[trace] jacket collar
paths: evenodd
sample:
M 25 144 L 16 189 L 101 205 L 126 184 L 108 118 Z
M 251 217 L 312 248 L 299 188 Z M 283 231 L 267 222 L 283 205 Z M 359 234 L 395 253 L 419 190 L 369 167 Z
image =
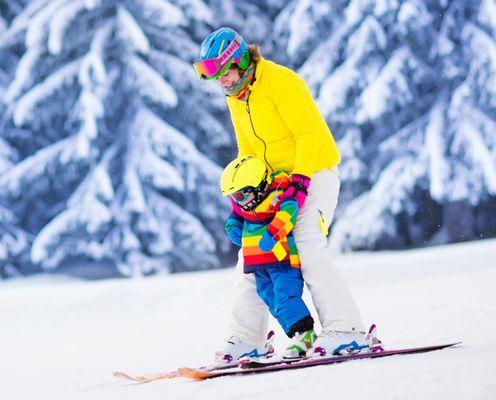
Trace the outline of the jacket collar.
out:
M 267 64 L 267 62 L 262 56 L 256 65 L 255 74 L 253 82 L 248 85 L 248 89 L 247 91 L 248 95 L 254 91 L 258 85 L 262 77 L 264 69 Z M 228 96 L 226 93 L 226 98 L 230 101 L 234 101 L 238 102 L 238 101 L 243 104 L 246 99 L 245 100 L 241 100 L 234 96 Z
M 262 56 L 256 65 L 255 78 L 255 79 L 249 86 L 249 91 L 252 92 L 255 90 L 261 79 L 264 69 L 266 65 L 266 61 Z

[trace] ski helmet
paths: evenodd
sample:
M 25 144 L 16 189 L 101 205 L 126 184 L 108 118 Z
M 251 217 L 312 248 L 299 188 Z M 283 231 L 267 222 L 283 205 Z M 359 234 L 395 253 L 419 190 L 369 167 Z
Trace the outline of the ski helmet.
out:
M 247 45 L 243 38 L 233 29 L 226 27 L 222 27 L 209 35 L 201 44 L 199 61 L 193 64 L 199 79 L 214 79 L 223 75 L 234 64 L 240 67 L 243 71 L 247 69 L 250 63 L 250 53 Z
M 222 174 L 221 179 L 221 191 L 224 196 L 229 195 L 237 202 L 241 202 L 245 200 L 250 192 L 254 194 L 253 200 L 241 207 L 246 210 L 252 209 L 264 199 L 268 186 L 268 171 L 266 165 L 260 160 L 253 156 L 247 156 L 233 160 L 227 165 Z

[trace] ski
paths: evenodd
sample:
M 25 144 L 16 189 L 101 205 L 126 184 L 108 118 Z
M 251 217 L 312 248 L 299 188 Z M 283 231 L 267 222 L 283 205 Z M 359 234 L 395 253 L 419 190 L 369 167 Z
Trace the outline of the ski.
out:
M 148 383 L 159 380 L 178 378 L 184 376 L 178 370 L 170 371 L 171 372 L 142 375 L 132 375 L 119 371 L 114 371 L 113 374 L 114 377 L 139 383 Z M 194 369 L 197 371 L 214 372 L 226 370 L 239 367 L 235 364 L 233 365 L 219 365 L 205 366 Z
M 460 344 L 460 342 L 445 344 L 419 347 L 362 353 L 325 357 L 314 357 L 301 360 L 291 360 L 279 362 L 262 361 L 264 362 L 250 361 L 242 363 L 237 367 L 224 370 L 211 371 L 188 368 L 179 368 L 178 371 L 181 376 L 192 379 L 201 380 L 231 375 L 260 373 L 290 369 L 302 368 L 339 363 L 355 360 L 379 358 L 396 355 L 423 353 L 439 350 L 454 346 Z
M 176 371 L 172 371 L 168 373 L 162 373 L 146 375 L 130 375 L 126 373 L 119 371 L 114 371 L 113 374 L 114 377 L 124 379 L 135 382 L 140 383 L 147 383 L 158 380 L 175 378 L 181 376 L 177 370 Z
M 148 383 L 159 380 L 171 379 L 183 376 L 180 372 L 180 369 L 168 372 L 144 375 L 132 375 L 119 371 L 114 371 L 113 374 L 114 377 L 138 383 Z M 211 364 L 211 365 L 194 368 L 195 371 L 202 372 L 213 372 L 226 371 L 238 368 L 238 363 L 226 360 L 226 363 Z M 269 355 L 273 353 L 272 343 L 274 339 L 274 331 L 271 330 L 268 334 L 265 346 L 268 350 Z

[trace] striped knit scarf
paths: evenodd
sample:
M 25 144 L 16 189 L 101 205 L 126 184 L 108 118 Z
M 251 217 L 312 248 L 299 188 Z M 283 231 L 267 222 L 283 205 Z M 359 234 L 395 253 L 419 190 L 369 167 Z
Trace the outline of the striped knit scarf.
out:
M 226 94 L 231 97 L 235 97 L 239 100 L 245 100 L 248 91 L 249 85 L 252 81 L 255 75 L 256 65 L 252 63 L 243 74 L 238 82 L 230 87 L 229 89 L 226 89 Z

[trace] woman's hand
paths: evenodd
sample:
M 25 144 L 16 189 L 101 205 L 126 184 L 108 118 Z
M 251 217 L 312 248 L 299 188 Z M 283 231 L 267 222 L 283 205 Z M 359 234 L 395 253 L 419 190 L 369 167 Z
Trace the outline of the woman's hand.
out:
M 301 209 L 306 199 L 311 179 L 305 175 L 297 174 L 290 174 L 291 182 L 287 189 L 282 193 L 279 197 L 282 201 L 286 199 L 292 199 L 296 200 L 298 204 L 298 208 Z

